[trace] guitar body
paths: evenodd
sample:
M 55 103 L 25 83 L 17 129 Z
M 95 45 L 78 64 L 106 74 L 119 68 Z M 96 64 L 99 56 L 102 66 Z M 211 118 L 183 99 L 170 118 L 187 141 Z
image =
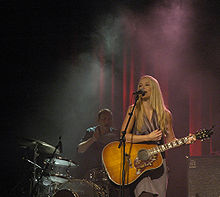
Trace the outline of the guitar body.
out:
M 166 144 L 160 145 L 158 146 L 154 144 L 132 144 L 126 142 L 125 151 L 126 155 L 125 162 L 125 186 L 133 182 L 139 178 L 144 172 L 151 170 L 156 169 L 162 165 L 163 161 L 161 153 L 172 148 L 178 147 L 187 143 L 189 138 L 193 137 L 194 140 L 204 140 L 210 137 L 213 133 L 213 127 L 209 129 L 203 129 L 197 132 L 193 136 L 187 136 L 170 142 Z M 102 152 L 102 160 L 106 171 L 111 181 L 118 185 L 122 185 L 122 178 L 123 156 L 123 146 L 118 148 L 120 142 L 114 142 L 107 144 L 104 148 Z
M 126 155 L 125 164 L 125 185 L 131 184 L 133 182 L 139 178 L 144 172 L 155 169 L 161 166 L 163 162 L 163 160 L 160 152 L 154 155 L 153 156 L 149 161 L 142 161 L 138 160 L 137 155 L 139 150 L 144 149 L 148 149 L 158 146 L 154 144 L 135 144 L 127 143 L 126 141 L 126 146 L 125 151 Z M 111 181 L 118 185 L 122 185 L 122 181 L 123 153 L 123 146 L 119 147 L 118 149 L 119 143 L 120 142 L 112 142 L 105 146 L 102 152 L 102 160 L 106 171 Z M 130 158 L 128 157 L 130 149 L 131 145 L 132 146 L 130 154 Z

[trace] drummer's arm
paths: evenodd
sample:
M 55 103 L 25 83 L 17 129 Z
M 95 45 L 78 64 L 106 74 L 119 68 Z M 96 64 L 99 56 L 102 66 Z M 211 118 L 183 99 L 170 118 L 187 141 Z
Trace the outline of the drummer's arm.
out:
M 78 149 L 78 153 L 82 153 L 86 152 L 87 149 L 95 142 L 92 136 L 90 139 L 89 137 L 89 139 L 85 141 L 80 143 L 78 146 L 77 151 Z
M 84 141 L 80 143 L 77 148 L 78 149 L 78 153 L 82 153 L 86 152 L 91 145 L 95 142 L 96 142 L 99 136 L 98 127 L 96 127 L 95 132 L 91 134 L 91 133 L 87 131 L 88 132 L 85 137 L 85 139 L 88 139 L 86 140 L 82 140 Z

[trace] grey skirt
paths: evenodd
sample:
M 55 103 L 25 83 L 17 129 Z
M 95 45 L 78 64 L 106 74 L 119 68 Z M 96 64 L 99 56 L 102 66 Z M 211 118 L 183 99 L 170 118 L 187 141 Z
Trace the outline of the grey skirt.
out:
M 152 179 L 148 176 L 149 177 L 144 177 L 137 185 L 134 191 L 135 197 L 139 197 L 140 196 L 142 192 L 146 192 L 151 193 L 158 196 L 159 197 L 166 197 L 166 193 L 168 182 L 168 172 L 166 164 L 166 160 L 164 158 L 163 162 L 164 168 L 164 172 L 162 176 L 161 176 L 157 179 Z

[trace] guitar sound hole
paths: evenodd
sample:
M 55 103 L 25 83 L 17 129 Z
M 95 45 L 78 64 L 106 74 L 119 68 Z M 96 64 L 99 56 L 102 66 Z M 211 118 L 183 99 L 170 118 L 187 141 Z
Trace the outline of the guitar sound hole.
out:
M 147 149 L 142 149 L 138 151 L 138 159 L 144 161 L 148 161 L 150 159 L 150 155 Z

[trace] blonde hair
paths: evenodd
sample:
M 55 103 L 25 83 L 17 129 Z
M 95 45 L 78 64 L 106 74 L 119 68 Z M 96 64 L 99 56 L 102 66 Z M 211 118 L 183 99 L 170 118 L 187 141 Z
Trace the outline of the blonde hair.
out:
M 144 78 L 149 79 L 151 89 L 150 102 L 151 106 L 156 112 L 158 120 L 158 125 L 165 135 L 166 133 L 166 113 L 167 109 L 165 106 L 161 90 L 159 84 L 157 80 L 151 76 L 147 75 L 143 76 L 142 76 L 139 81 L 143 79 Z M 135 112 L 137 129 L 138 130 L 140 131 L 142 129 L 144 113 L 144 108 L 142 99 L 138 99 Z

